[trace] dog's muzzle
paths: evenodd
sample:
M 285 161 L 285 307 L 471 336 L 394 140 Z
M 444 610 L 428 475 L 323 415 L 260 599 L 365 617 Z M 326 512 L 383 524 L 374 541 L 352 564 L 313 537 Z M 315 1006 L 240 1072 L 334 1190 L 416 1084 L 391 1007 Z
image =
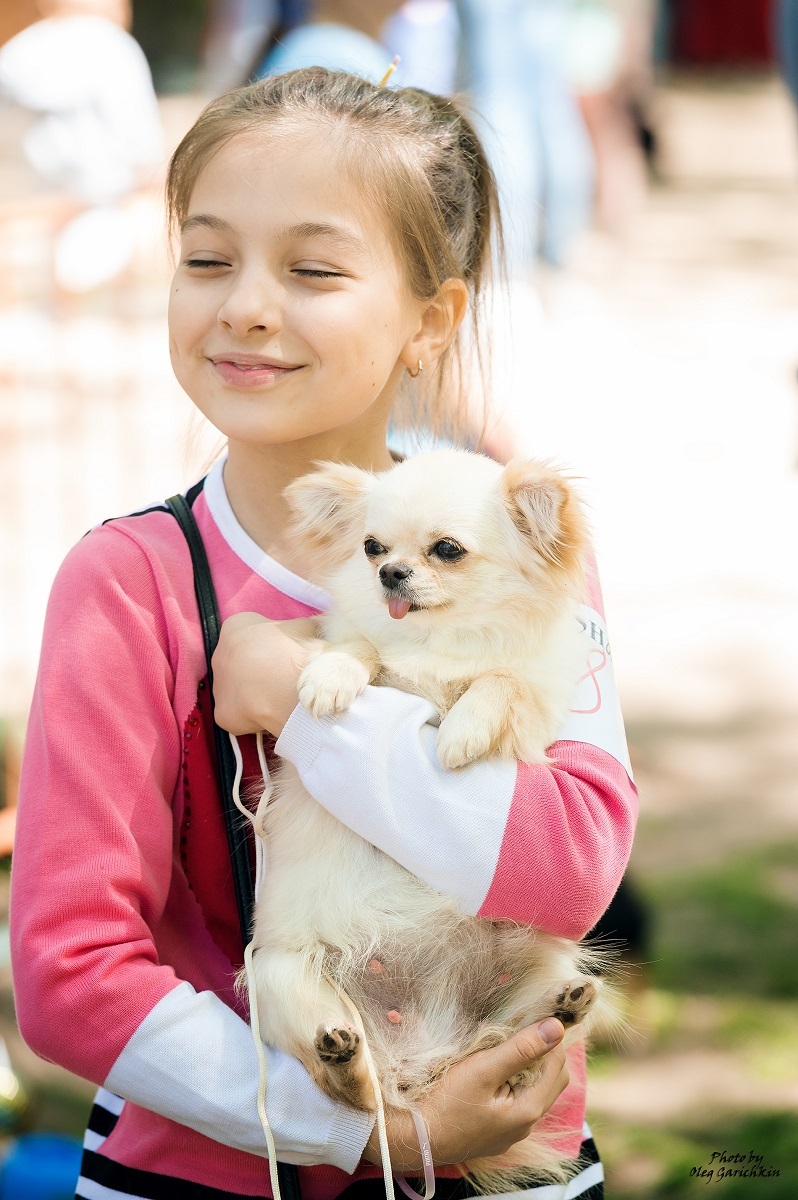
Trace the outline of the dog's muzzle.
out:
M 412 568 L 402 562 L 398 563 L 383 565 L 379 571 L 379 576 L 382 583 L 386 590 L 393 591 L 400 589 L 405 581 L 413 574 Z
M 379 571 L 379 577 L 384 590 L 383 594 L 386 599 L 390 616 L 395 619 L 402 619 L 411 611 L 415 611 L 415 607 L 412 601 L 412 587 L 406 586 L 413 573 L 413 569 L 405 563 L 398 562 L 390 564 L 384 564 Z

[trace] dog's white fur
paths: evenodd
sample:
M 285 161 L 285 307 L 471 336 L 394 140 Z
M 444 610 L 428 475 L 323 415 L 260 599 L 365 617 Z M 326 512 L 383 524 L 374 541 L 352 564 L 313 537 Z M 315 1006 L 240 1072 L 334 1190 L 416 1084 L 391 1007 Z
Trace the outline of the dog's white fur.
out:
M 332 463 L 292 484 L 286 493 L 297 518 L 297 532 L 326 564 L 333 609 L 323 620 L 324 645 L 301 674 L 300 701 L 318 717 L 344 711 L 369 682 L 397 687 L 429 698 L 442 717 L 436 743 L 441 764 L 452 769 L 492 755 L 544 764 L 588 654 L 584 635 L 576 619 L 587 540 L 580 505 L 569 484 L 546 464 L 516 460 L 505 469 L 480 455 L 448 449 L 418 456 L 379 476 Z M 330 815 L 306 793 L 294 768 L 286 764 L 260 810 L 268 865 L 254 926 L 254 978 L 264 1040 L 296 1056 L 328 1093 L 363 1108 L 375 1107 L 359 1036 L 365 1030 L 387 1107 L 412 1108 L 451 1064 L 554 1012 L 573 1024 L 583 1019 L 599 992 L 599 979 L 580 977 L 596 963 L 578 944 L 509 922 L 468 917 L 453 898 L 435 891 Z M 468 1163 L 471 1180 L 487 1192 L 522 1186 L 525 1172 L 565 1179 L 565 1165 L 543 1135 L 534 1133 L 507 1157 Z M 364 1028 L 357 1031 L 325 973 L 346 991 L 360 1012 Z M 398 565 L 411 571 L 392 592 L 385 588 L 378 571 Z M 389 616 L 387 596 L 397 595 L 414 606 L 400 620 Z M 436 551 L 443 540 L 466 551 L 457 560 L 444 561 Z M 399 1011 L 400 1023 L 386 1019 L 386 1009 Z

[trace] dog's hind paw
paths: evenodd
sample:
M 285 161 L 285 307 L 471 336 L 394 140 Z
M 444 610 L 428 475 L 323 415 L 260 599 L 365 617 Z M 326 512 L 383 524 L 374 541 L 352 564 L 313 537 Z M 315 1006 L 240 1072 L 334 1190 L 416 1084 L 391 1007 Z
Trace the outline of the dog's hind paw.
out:
M 555 1016 L 567 1028 L 582 1021 L 592 1007 L 598 995 L 600 984 L 598 980 L 592 980 L 585 977 L 577 977 L 564 984 L 552 988 L 543 999 L 543 1005 L 547 1014 Z
M 331 651 L 320 654 L 306 665 L 299 678 L 298 694 L 301 704 L 314 716 L 319 718 L 336 715 L 347 710 L 369 682 L 369 669 L 352 655 L 338 651 Z
M 360 1042 L 360 1036 L 354 1028 L 345 1025 L 333 1027 L 323 1025 L 318 1028 L 315 1039 L 315 1046 L 317 1054 L 323 1062 L 333 1066 L 348 1064 L 358 1052 Z

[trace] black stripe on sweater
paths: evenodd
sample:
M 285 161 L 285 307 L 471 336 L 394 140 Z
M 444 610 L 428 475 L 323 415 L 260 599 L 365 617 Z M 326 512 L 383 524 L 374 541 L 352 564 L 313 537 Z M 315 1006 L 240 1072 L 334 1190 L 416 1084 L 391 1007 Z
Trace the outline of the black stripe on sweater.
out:
M 103 1107 L 96 1102 L 92 1107 L 87 1125 L 88 1129 L 100 1136 L 107 1137 L 113 1130 L 118 1120 L 118 1115 Z
M 95 1152 L 84 1150 L 81 1172 L 82 1177 L 119 1192 L 148 1200 L 257 1200 L 251 1195 L 245 1195 L 179 1179 L 175 1177 L 147 1172 L 119 1164 Z

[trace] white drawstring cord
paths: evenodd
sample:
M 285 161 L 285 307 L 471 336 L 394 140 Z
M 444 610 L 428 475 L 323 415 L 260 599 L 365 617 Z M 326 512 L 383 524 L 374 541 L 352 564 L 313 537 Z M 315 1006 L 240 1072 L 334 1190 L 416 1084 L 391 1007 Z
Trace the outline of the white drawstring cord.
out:
M 263 1043 L 260 1036 L 259 1020 L 252 965 L 253 946 L 251 940 L 246 946 L 244 956 L 249 1004 L 251 1030 L 258 1060 L 259 1076 L 257 1095 L 257 1108 L 267 1145 L 271 1186 L 274 1200 L 282 1200 L 278 1179 L 276 1150 L 266 1108 L 267 1080 L 267 1063 Z M 233 733 L 229 735 L 236 762 L 236 772 L 233 787 L 233 801 L 253 826 L 256 836 L 256 874 L 255 893 L 257 898 L 264 867 L 263 843 L 257 825 L 257 819 L 241 801 L 240 788 L 243 771 L 243 762 L 237 738 Z M 268 769 L 263 750 L 262 734 L 257 733 L 258 753 L 265 786 L 269 787 Z
M 396 1200 L 393 1185 L 394 1178 L 408 1197 L 415 1197 L 419 1194 L 407 1184 L 401 1175 L 393 1175 L 388 1143 L 383 1101 L 378 1077 L 359 1012 L 349 996 L 325 971 L 324 976 L 337 993 L 356 1022 L 362 1039 L 365 1062 L 377 1103 L 377 1125 L 387 1200 Z M 411 1113 L 419 1141 L 425 1181 L 425 1195 L 418 1200 L 432 1200 L 435 1193 L 435 1177 L 428 1132 L 423 1117 L 416 1108 Z
M 251 941 L 245 948 L 245 965 L 250 1014 L 250 1023 L 259 1066 L 259 1080 L 257 1098 L 258 1113 L 267 1143 L 273 1200 L 281 1200 L 277 1171 L 276 1151 L 266 1109 L 267 1063 L 260 1031 L 252 964 L 253 946 Z M 240 796 L 240 788 L 243 772 L 243 760 L 236 735 L 229 734 L 236 763 L 236 772 L 233 785 L 233 799 L 236 806 L 253 826 L 255 832 L 256 856 L 255 896 L 257 900 L 266 866 L 261 817 L 268 801 L 267 797 L 270 791 L 270 776 L 264 749 L 262 732 L 257 732 L 256 739 L 258 757 L 265 790 L 255 816 L 243 803 Z M 360 1031 L 365 1062 L 377 1105 L 376 1118 L 386 1196 L 386 1200 L 394 1200 L 393 1176 L 382 1096 L 378 1077 L 359 1012 L 349 996 L 325 971 L 324 976 L 348 1009 Z M 435 1184 L 427 1132 L 421 1115 L 414 1110 L 413 1117 L 419 1138 L 424 1166 L 426 1200 L 433 1200 Z M 410 1190 L 398 1176 L 397 1181 L 409 1195 Z
M 376 1119 L 385 1187 L 387 1200 L 394 1200 L 393 1177 L 381 1089 L 371 1053 L 364 1031 L 362 1019 L 356 1007 L 344 990 L 324 971 L 324 976 L 348 1009 L 358 1027 L 362 1040 L 363 1053 L 370 1081 L 374 1092 L 377 1109 Z

